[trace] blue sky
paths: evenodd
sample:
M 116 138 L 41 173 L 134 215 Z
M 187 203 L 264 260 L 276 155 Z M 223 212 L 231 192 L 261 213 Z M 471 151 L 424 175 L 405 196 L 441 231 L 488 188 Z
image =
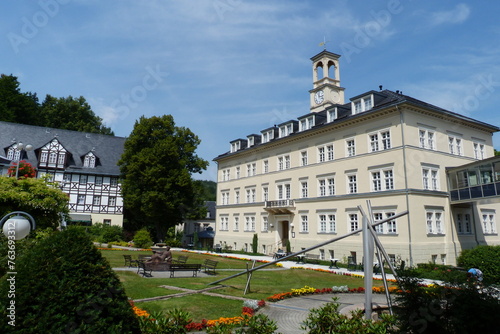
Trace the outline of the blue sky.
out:
M 442 0 L 336 1 L 235 0 L 143 1 L 51 0 L 29 1 L 1 1 L 1 4 L 0 73 L 15 75 L 20 79 L 22 91 L 36 92 L 42 101 L 47 93 L 57 97 L 84 96 L 93 109 L 118 136 L 128 136 L 139 116 L 172 114 L 178 126 L 189 127 L 202 141 L 197 154 L 211 163 L 209 169 L 197 178 L 216 181 L 216 165 L 211 159 L 229 150 L 229 141 L 255 133 L 275 124 L 309 113 L 309 91 L 312 87 L 311 57 L 323 50 L 319 44 L 326 38 L 328 51 L 340 54 L 341 85 L 346 88 L 346 99 L 382 86 L 500 127 L 500 39 L 499 2 Z M 495 148 L 500 149 L 500 135 L 494 135 Z

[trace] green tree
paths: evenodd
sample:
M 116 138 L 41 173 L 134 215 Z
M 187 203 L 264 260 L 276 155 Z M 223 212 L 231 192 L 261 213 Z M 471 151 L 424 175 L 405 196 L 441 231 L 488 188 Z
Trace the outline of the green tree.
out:
M 0 282 L 0 314 L 3 318 L 0 322 L 0 333 L 10 333 L 13 329 L 15 333 L 140 333 L 138 319 L 134 314 L 120 281 L 107 261 L 95 247 L 84 231 L 70 228 L 62 232 L 53 233 L 32 246 L 16 259 L 15 297 L 9 297 L 10 283 L 5 276 Z M 15 327 L 8 325 L 10 311 L 7 309 L 11 301 L 15 301 Z
M 216 195 L 217 183 L 213 181 L 205 180 L 197 180 L 195 181 L 201 188 L 201 193 L 200 195 L 202 200 L 207 201 L 216 201 Z
M 253 236 L 252 245 L 252 250 L 253 254 L 256 254 L 258 250 L 258 235 L 256 232 Z
M 19 89 L 20 84 L 17 77 L 10 75 L 1 74 L 0 77 L 0 121 L 4 121 L 34 125 L 40 125 L 38 116 L 39 108 L 38 99 L 36 95 L 28 92 L 24 93 Z
M 17 211 L 24 211 L 30 214 L 35 220 L 37 229 L 50 228 L 54 229 L 58 227 L 61 221 L 68 213 L 68 196 L 53 184 L 43 179 L 24 178 L 18 180 L 13 177 L 0 177 L 0 213 L 2 216 L 10 212 Z
M 84 97 L 74 98 L 70 96 L 66 98 L 57 98 L 50 95 L 47 95 L 41 106 L 40 116 L 43 120 L 43 126 L 76 131 L 113 135 L 113 133 L 110 128 L 106 127 L 102 124 L 102 119 L 93 112 L 90 105 L 86 101 Z
M 155 230 L 157 240 L 164 240 L 168 228 L 182 222 L 184 218 L 204 210 L 203 203 L 197 195 L 199 191 L 192 177 L 192 173 L 199 173 L 207 167 L 208 162 L 198 157 L 195 151 L 200 142 L 199 138 L 187 128 L 176 126 L 171 115 L 147 118 L 143 116 L 136 122 L 132 132 L 125 142 L 124 152 L 118 164 L 120 168 L 122 180 L 122 192 L 125 206 L 128 207 L 129 219 L 135 221 L 135 226 L 146 226 Z

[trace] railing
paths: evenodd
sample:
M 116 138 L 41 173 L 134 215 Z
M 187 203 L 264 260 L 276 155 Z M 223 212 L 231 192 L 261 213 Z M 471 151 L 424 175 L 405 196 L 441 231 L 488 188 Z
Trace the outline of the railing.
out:
M 454 189 L 450 191 L 451 201 L 455 201 L 470 200 L 494 196 L 500 196 L 500 182 L 495 183 L 491 183 L 462 188 L 458 189 Z
M 272 208 L 289 207 L 293 207 L 294 205 L 294 201 L 290 199 L 285 199 L 283 200 L 278 200 L 270 201 L 266 201 L 266 208 Z

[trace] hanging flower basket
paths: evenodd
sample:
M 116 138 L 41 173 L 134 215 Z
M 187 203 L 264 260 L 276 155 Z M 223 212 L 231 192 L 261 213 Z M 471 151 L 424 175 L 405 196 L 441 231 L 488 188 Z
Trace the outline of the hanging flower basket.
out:
M 36 169 L 29 163 L 24 160 L 20 160 L 22 161 L 19 161 L 19 169 L 18 167 L 18 163 L 14 163 L 9 167 L 8 172 L 8 176 L 13 177 L 15 177 L 17 168 L 18 168 L 18 178 L 35 178 L 36 176 Z

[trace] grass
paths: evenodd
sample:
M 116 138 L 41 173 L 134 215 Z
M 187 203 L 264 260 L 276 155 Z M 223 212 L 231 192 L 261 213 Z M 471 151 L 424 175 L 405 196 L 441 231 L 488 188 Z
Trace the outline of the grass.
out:
M 293 289 L 309 286 L 319 289 L 345 285 L 351 288 L 356 288 L 364 285 L 363 278 L 338 275 L 313 270 L 295 269 L 284 270 L 274 266 L 269 266 L 264 269 L 253 272 L 250 287 L 250 292 L 244 295 L 247 279 L 246 274 L 220 283 L 221 288 L 210 291 L 224 295 L 242 297 L 259 300 L 264 299 L 277 293 L 287 292 Z M 134 272 L 122 271 L 116 271 L 130 299 L 139 299 L 160 296 L 164 296 L 181 292 L 160 287 L 164 285 L 173 286 L 195 290 L 199 290 L 215 285 L 208 285 L 215 281 L 232 275 L 245 269 L 251 261 L 221 257 L 213 255 L 173 251 L 174 260 L 180 254 L 189 256 L 188 263 L 201 263 L 207 258 L 219 261 L 216 275 L 207 277 L 151 278 L 143 278 Z M 235 300 L 198 294 L 193 294 L 179 298 L 136 303 L 137 306 L 151 312 L 164 311 L 174 308 L 178 308 L 189 312 L 193 316 L 193 320 L 198 322 L 202 319 L 216 319 L 220 317 L 231 317 L 240 315 L 243 304 L 242 300 Z M 132 255 L 134 259 L 140 254 L 151 254 L 151 251 L 120 251 L 102 250 L 102 254 L 107 258 L 112 267 L 124 267 L 123 254 Z M 374 286 L 382 286 L 382 281 L 374 281 Z

